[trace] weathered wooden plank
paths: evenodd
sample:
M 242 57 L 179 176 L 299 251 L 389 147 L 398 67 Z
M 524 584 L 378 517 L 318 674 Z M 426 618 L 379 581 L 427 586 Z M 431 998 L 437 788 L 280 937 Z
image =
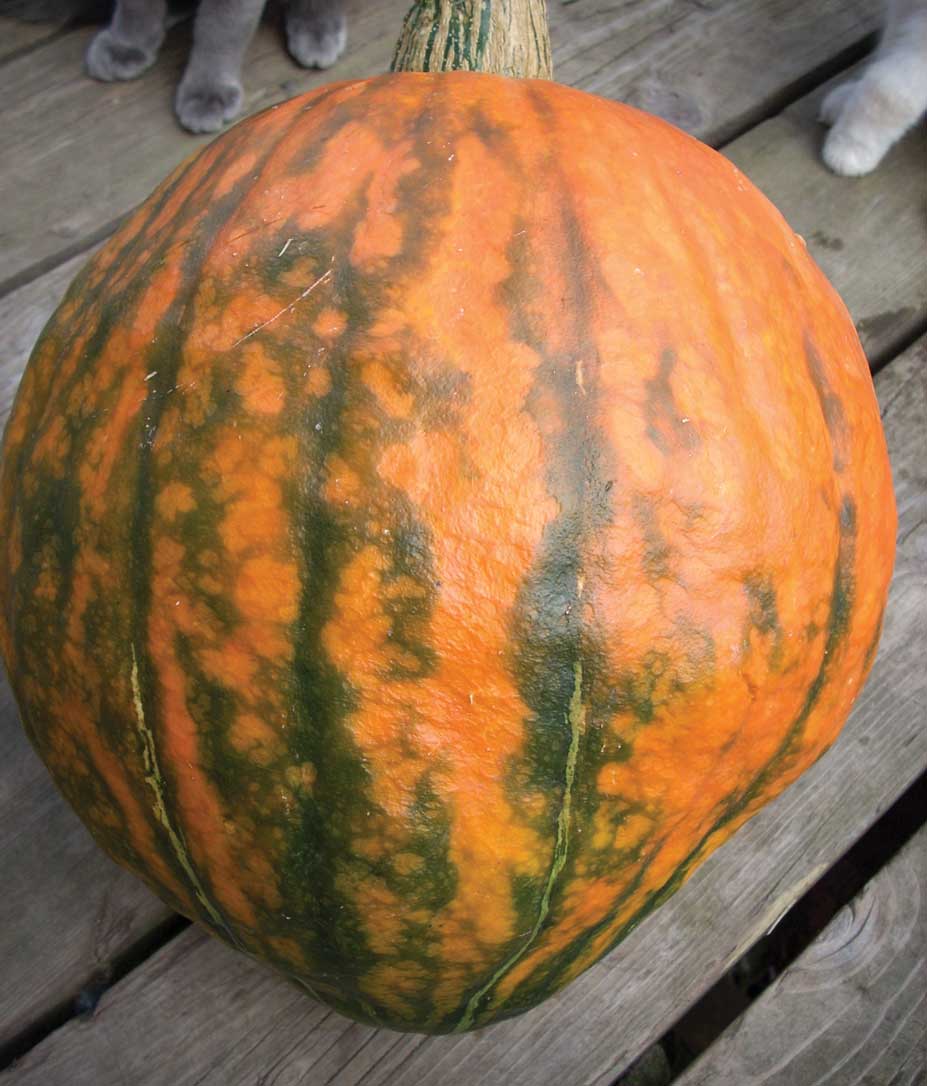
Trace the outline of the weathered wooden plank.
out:
M 741 0 L 662 0 L 652 3 L 581 0 L 562 5 L 553 0 L 550 6 L 552 45 L 557 79 L 591 92 L 625 101 L 661 116 L 714 145 L 725 141 L 768 113 L 806 81 L 810 73 L 822 70 L 877 29 L 879 8 L 865 1 L 823 0 L 814 4 L 775 0 L 744 4 Z
M 899 497 L 899 554 L 879 659 L 843 734 L 830 753 L 705 864 L 687 885 L 620 947 L 559 996 L 528 1015 L 474 1035 L 426 1039 L 365 1028 L 315 1006 L 284 982 L 192 929 L 150 959 L 105 995 L 92 1021 L 68 1023 L 27 1055 L 9 1076 L 10 1086 L 41 1086 L 66 1081 L 77 1086 L 146 1086 L 169 1081 L 176 1086 L 235 1086 L 246 1083 L 358 1086 L 473 1086 L 478 1083 L 537 1086 L 567 1082 L 604 1086 L 752 944 L 913 781 L 927 763 L 927 736 L 922 725 L 927 688 L 922 663 L 927 651 L 927 576 L 922 555 L 927 529 L 923 498 L 927 487 L 927 336 L 884 369 L 876 379 Z
M 927 1080 L 927 858 L 927 827 L 921 829 L 893 861 L 875 876 L 853 902 L 843 909 L 798 959 L 678 1081 L 678 1086 L 816 1086 L 825 1081 L 831 1086 Z
M 42 328 L 61 300 L 70 282 L 96 248 L 80 254 L 26 285 L 0 299 L 0 392 L 0 432 L 5 425 L 25 364 Z
M 816 123 L 817 109 L 830 83 L 749 132 L 729 146 L 724 152 L 768 195 L 796 231 L 804 237 L 817 262 L 839 290 L 855 322 L 869 359 L 879 365 L 922 327 L 927 311 L 927 220 L 915 193 L 921 193 L 927 169 L 927 128 L 920 126 L 890 152 L 876 172 L 853 181 L 830 173 L 820 160 L 821 127 Z
M 0 238 L 5 254 L 0 290 L 7 290 L 49 268 L 113 227 L 118 218 L 146 196 L 176 162 L 207 140 L 180 132 L 169 104 L 183 64 L 188 30 L 174 30 L 158 65 L 137 82 L 108 85 L 97 84 L 82 75 L 82 57 L 92 30 L 76 31 L 0 69 L 0 102 L 4 102 L 4 148 L 7 165 L 0 183 Z M 868 0 L 824 0 L 811 6 L 802 0 L 770 0 L 762 5 L 745 5 L 735 0 L 680 4 L 662 0 L 580 0 L 567 7 L 555 0 L 550 5 L 558 78 L 619 98 L 628 97 L 677 121 L 711 143 L 723 138 L 815 66 L 825 64 L 872 29 L 875 15 Z M 246 107 L 249 113 L 327 81 L 373 74 L 386 69 L 408 0 L 349 0 L 350 42 L 347 54 L 329 73 L 305 72 L 288 60 L 275 27 L 262 25 L 248 55 L 245 73 Z M 52 197 L 45 182 L 50 175 L 57 180 Z
M 34 48 L 59 34 L 66 24 L 66 20 L 60 18 L 44 21 L 25 21 L 4 15 L 0 19 L 0 63 L 27 50 Z

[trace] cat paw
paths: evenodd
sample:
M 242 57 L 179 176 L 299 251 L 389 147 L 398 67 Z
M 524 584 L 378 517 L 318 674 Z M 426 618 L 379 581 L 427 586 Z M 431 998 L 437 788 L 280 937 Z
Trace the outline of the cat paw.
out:
M 176 113 L 183 127 L 194 133 L 217 132 L 240 112 L 243 100 L 243 90 L 240 83 L 209 83 L 184 79 L 178 88 L 175 104 Z
M 118 41 L 108 28 L 99 32 L 91 42 L 86 55 L 86 69 L 93 78 L 107 82 L 135 79 L 151 66 L 156 59 L 160 42 L 154 47 L 145 47 Z
M 849 177 L 865 175 L 874 170 L 881 160 L 886 149 L 881 141 L 868 141 L 860 138 L 847 128 L 837 126 L 829 133 L 822 150 L 822 156 L 827 166 L 834 172 L 840 175 Z
M 286 26 L 288 49 L 293 58 L 303 67 L 324 69 L 333 65 L 345 50 L 347 39 L 347 20 L 343 13 L 331 14 L 311 19 L 304 17 L 296 17 L 291 13 Z
M 858 81 L 852 80 L 838 85 L 830 90 L 825 96 L 821 103 L 818 116 L 820 121 L 824 124 L 830 126 L 835 124 L 848 100 L 858 86 Z

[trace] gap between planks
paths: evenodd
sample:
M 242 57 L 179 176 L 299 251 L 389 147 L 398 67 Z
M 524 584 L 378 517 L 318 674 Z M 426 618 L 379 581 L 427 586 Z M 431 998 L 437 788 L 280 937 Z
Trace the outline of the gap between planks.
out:
M 694 1061 L 703 1059 L 725 1031 L 736 1031 L 742 1019 L 769 988 L 824 931 L 841 909 L 852 903 L 870 881 L 876 877 L 927 823 L 927 770 L 792 907 L 748 952 L 649 1049 L 611 1086 L 669 1086 L 680 1081 Z
M 863 1086 L 867 1083 L 923 1082 L 927 1066 L 927 935 L 927 830 L 925 826 L 831 921 L 822 933 L 720 1039 L 677 1082 L 677 1086 L 821 1086 Z

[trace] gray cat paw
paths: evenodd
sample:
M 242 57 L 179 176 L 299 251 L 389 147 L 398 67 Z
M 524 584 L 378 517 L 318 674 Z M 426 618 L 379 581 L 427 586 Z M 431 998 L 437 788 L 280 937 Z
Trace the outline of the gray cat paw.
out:
M 329 14 L 311 19 L 304 16 L 297 17 L 292 12 L 287 21 L 287 42 L 289 52 L 301 66 L 309 68 L 327 68 L 333 65 L 345 50 L 347 39 L 347 20 L 343 13 Z
M 243 99 L 243 90 L 240 83 L 210 83 L 184 79 L 178 88 L 175 105 L 177 115 L 184 128 L 195 133 L 217 132 L 227 122 L 233 119 L 241 110 Z
M 824 144 L 822 154 L 825 163 L 834 173 L 849 177 L 858 177 L 869 173 L 878 166 L 887 148 L 884 141 L 875 133 L 859 133 L 843 126 L 838 126 L 831 131 Z
M 823 123 L 830 126 L 835 124 L 848 100 L 856 89 L 858 84 L 854 79 L 838 85 L 830 90 L 825 96 L 819 108 L 819 120 Z
M 134 79 L 140 75 L 153 64 L 157 56 L 158 46 L 146 47 L 117 41 L 108 28 L 99 32 L 91 42 L 86 55 L 86 69 L 93 78 L 108 82 Z

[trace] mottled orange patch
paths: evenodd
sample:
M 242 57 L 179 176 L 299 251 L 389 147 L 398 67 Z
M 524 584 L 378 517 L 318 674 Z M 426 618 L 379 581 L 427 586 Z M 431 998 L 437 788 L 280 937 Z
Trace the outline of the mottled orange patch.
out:
M 299 580 L 295 563 L 281 561 L 265 556 L 257 556 L 243 563 L 233 590 L 233 596 L 236 606 L 248 621 L 260 620 L 270 622 L 288 623 L 295 620 L 299 596 Z
M 356 229 L 351 249 L 350 258 L 353 264 L 369 272 L 401 251 L 403 240 L 402 221 L 398 218 L 399 202 L 396 189 L 404 177 L 420 168 L 420 164 L 410 153 L 412 145 L 410 141 L 392 147 L 388 158 L 379 162 L 367 190 L 367 203 L 366 214 Z
M 266 540 L 279 538 L 280 533 L 286 529 L 286 515 L 282 505 L 282 496 L 280 484 L 266 475 L 254 474 L 249 486 L 246 482 L 236 492 L 236 499 L 229 502 L 219 525 L 220 534 L 225 548 L 234 555 L 241 557 L 257 548 L 262 550 Z
M 372 876 L 356 883 L 346 879 L 339 880 L 339 889 L 346 894 L 364 904 L 364 915 L 369 910 L 377 919 L 377 923 L 366 927 L 367 940 L 374 953 L 380 955 L 395 955 L 399 948 L 399 943 L 403 925 L 403 913 L 401 899 L 387 887 L 383 881 Z
M 312 328 L 315 335 L 321 339 L 328 341 L 334 340 L 341 335 L 347 324 L 347 316 L 343 311 L 332 307 L 326 307 L 319 314 L 313 323 Z
M 305 792 L 311 792 L 317 776 L 316 767 L 309 761 L 288 766 L 285 772 L 285 777 L 291 788 Z
M 620 850 L 636 849 L 641 846 L 648 836 L 654 829 L 654 820 L 642 814 L 632 814 L 622 820 L 614 836 L 613 844 L 615 849 Z
M 323 493 L 326 500 L 336 505 L 345 505 L 356 503 L 362 493 L 360 476 L 347 462 L 343 457 L 333 454 L 326 459 Z
M 60 416 L 53 416 L 48 422 L 35 444 L 33 455 L 37 465 L 54 477 L 60 477 L 63 472 L 65 462 L 70 450 L 71 443 L 66 431 L 64 418 Z
M 215 198 L 221 198 L 225 196 L 246 176 L 255 172 L 259 159 L 258 154 L 254 151 L 243 151 L 236 156 L 222 174 L 215 188 Z
M 318 363 L 312 363 L 306 370 L 304 386 L 308 395 L 319 398 L 327 395 L 331 388 L 331 376 L 328 368 Z
M 157 329 L 168 307 L 181 290 L 183 279 L 183 269 L 180 260 L 169 260 L 154 272 L 133 313 L 133 320 L 126 330 L 130 342 L 135 351 L 141 353 L 147 347 L 156 342 Z
M 237 387 L 247 411 L 265 415 L 274 415 L 279 413 L 284 405 L 286 388 L 277 363 L 256 343 L 246 345 L 243 353 L 244 359 L 237 382 Z
M 7 559 L 10 575 L 15 575 L 21 565 L 23 556 L 22 517 L 19 507 L 14 510 L 6 547 Z
M 426 970 L 415 961 L 390 961 L 376 966 L 364 976 L 362 987 L 365 993 L 380 1005 L 388 1008 L 401 1019 L 409 1019 L 414 1013 L 413 998 L 417 995 L 431 982 Z
M 252 713 L 240 713 L 234 718 L 229 732 L 229 739 L 234 748 L 242 753 L 248 754 L 257 760 L 265 762 L 280 755 L 282 748 L 281 738 L 276 729 L 260 717 Z
M 425 863 L 424 857 L 418 854 L 412 853 L 399 853 L 392 859 L 392 866 L 397 873 L 404 876 L 412 874 L 421 869 Z
M 40 571 L 34 590 L 36 596 L 47 601 L 53 601 L 62 589 L 60 565 L 54 550 L 50 547 L 46 547 L 42 555 Z
M 237 687 L 252 682 L 259 663 L 248 649 L 233 638 L 222 642 L 221 647 L 203 648 L 196 654 L 200 664 L 212 678 L 227 685 Z
M 290 968 L 299 969 L 308 969 L 309 963 L 304 950 L 295 939 L 283 936 L 265 936 L 265 942 L 271 952 L 284 961 Z
M 383 409 L 394 418 L 406 419 L 410 417 L 415 405 L 414 397 L 400 388 L 397 383 L 396 374 L 380 362 L 374 361 L 365 365 L 362 372 L 365 384 L 374 393 Z
M 407 316 L 401 309 L 388 306 L 379 311 L 369 330 L 369 335 L 372 340 L 376 341 L 381 350 L 395 349 L 398 345 L 397 335 L 407 326 Z
M 135 374 L 125 370 L 124 379 L 114 406 L 109 412 L 107 426 L 95 430 L 85 448 L 84 459 L 79 470 L 83 498 L 93 508 L 98 511 L 107 499 L 107 492 L 111 477 L 124 453 L 126 437 L 147 397 L 147 385 Z
M 180 482 L 173 482 L 166 487 L 157 495 L 156 504 L 159 515 L 169 523 L 174 521 L 178 515 L 191 511 L 195 506 L 194 494 L 189 486 Z
M 258 463 L 261 471 L 274 479 L 281 479 L 290 475 L 298 468 L 297 458 L 298 454 L 298 439 L 294 436 L 287 434 L 269 437 L 261 443 L 258 455 Z

